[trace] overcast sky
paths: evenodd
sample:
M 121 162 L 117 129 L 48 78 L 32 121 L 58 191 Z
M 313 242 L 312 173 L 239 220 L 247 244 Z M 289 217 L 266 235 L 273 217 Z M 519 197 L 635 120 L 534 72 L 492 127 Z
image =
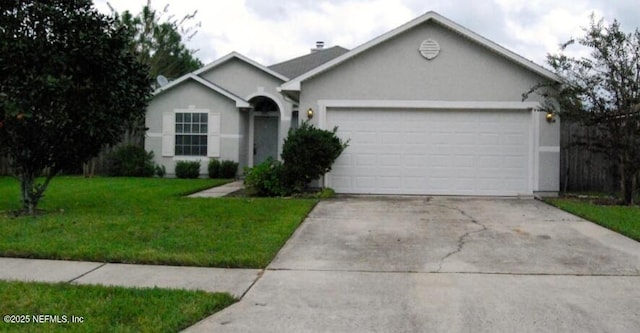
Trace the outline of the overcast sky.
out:
M 197 16 L 193 23 L 202 22 L 197 34 L 186 46 L 198 50 L 196 56 L 206 64 L 235 50 L 265 65 L 269 65 L 308 53 L 317 41 L 324 41 L 327 47 L 338 45 L 351 49 L 432 10 L 521 55 L 543 65 L 546 54 L 558 52 L 558 45 L 572 37 L 583 36 L 581 28 L 589 25 L 589 17 L 592 13 L 608 22 L 618 19 L 625 31 L 630 32 L 640 24 L 640 5 L 636 0 L 429 0 L 152 0 L 152 6 L 160 11 L 169 3 L 169 13 L 180 17 L 197 10 Z M 147 0 L 107 0 L 117 11 L 129 10 L 137 14 Z M 103 12 L 109 12 L 106 0 L 94 0 L 96 7 Z

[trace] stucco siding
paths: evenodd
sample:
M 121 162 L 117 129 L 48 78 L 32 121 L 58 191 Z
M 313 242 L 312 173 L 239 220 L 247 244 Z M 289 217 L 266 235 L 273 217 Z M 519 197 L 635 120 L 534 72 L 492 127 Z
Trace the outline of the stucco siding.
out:
M 154 152 L 155 163 L 164 165 L 169 175 L 175 174 L 175 162 L 179 160 L 201 160 L 201 174 L 206 175 L 209 157 L 205 156 L 194 157 L 190 156 L 162 156 L 162 118 L 164 113 L 187 109 L 204 110 L 220 114 L 220 159 L 240 161 L 240 146 L 243 139 L 241 129 L 241 117 L 234 101 L 211 90 L 199 83 L 192 81 L 187 81 L 153 98 L 147 109 L 146 118 L 146 124 L 148 128 L 145 144 L 146 150 Z
M 263 87 L 265 92 L 275 95 L 280 96 L 276 89 L 283 81 L 268 74 L 255 67 L 237 59 L 232 59 L 199 75 L 209 81 L 214 83 L 243 98 L 255 93 L 258 87 Z
M 539 153 L 539 162 L 540 174 L 539 181 L 538 192 L 558 192 L 560 185 L 559 171 L 560 159 L 560 152 L 547 152 L 543 151 Z
M 239 142 L 239 173 L 243 173 L 244 168 L 248 165 L 248 157 L 249 151 L 248 147 L 249 141 L 249 111 L 245 111 L 240 113 L 240 132 L 239 132 L 241 136 Z

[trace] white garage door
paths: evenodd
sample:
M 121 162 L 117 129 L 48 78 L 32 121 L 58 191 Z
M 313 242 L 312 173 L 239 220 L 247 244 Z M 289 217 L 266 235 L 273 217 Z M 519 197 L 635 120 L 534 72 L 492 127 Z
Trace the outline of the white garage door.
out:
M 336 162 L 327 177 L 327 186 L 334 188 L 339 193 L 469 195 L 512 195 L 530 194 L 531 164 L 530 149 L 531 117 L 528 111 L 451 110 L 327 109 L 327 128 L 339 127 L 338 134 L 342 139 L 350 139 L 349 146 Z

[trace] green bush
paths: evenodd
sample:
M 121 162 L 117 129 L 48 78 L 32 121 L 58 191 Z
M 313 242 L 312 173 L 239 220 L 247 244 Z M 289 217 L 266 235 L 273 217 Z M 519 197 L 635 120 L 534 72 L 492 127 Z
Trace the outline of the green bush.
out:
M 164 165 L 158 165 L 158 163 L 155 167 L 155 173 L 158 177 L 163 178 L 166 174 L 166 169 Z
M 305 122 L 297 129 L 291 129 L 283 146 L 283 151 L 281 156 L 284 162 L 285 185 L 293 192 L 301 192 L 306 189 L 311 181 L 319 178 L 331 170 L 332 165 L 348 145 L 348 141 L 344 142 L 336 136 L 337 126 L 331 131 L 319 129 Z
M 154 175 L 155 169 L 153 158 L 153 152 L 146 152 L 143 148 L 132 145 L 126 145 L 120 147 L 116 150 L 108 155 L 108 159 L 110 166 L 107 173 L 111 176 L 138 177 L 150 177 Z
M 220 172 L 221 162 L 217 159 L 211 159 L 208 164 L 208 172 L 209 178 L 221 178 L 220 176 Z
M 333 188 L 326 187 L 324 188 L 322 188 L 321 191 L 316 194 L 316 197 L 320 199 L 329 199 L 335 197 L 335 190 L 331 189 Z
M 244 184 L 248 195 L 263 196 L 284 196 L 289 194 L 286 188 L 283 184 L 283 166 L 281 162 L 268 158 L 266 161 L 252 168 L 247 168 L 245 172 L 245 177 Z
M 223 178 L 235 178 L 236 176 L 239 164 L 237 162 L 229 160 L 224 160 L 221 162 L 220 169 L 220 177 Z
M 198 178 L 200 173 L 200 165 L 201 161 L 177 161 L 175 168 L 175 173 L 177 178 Z

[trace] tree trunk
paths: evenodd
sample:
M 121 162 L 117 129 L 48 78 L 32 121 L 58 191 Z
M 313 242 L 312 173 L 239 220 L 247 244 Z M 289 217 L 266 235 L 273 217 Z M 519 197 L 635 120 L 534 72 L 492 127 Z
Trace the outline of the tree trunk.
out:
M 621 197 L 625 205 L 632 205 L 634 200 L 634 187 L 635 183 L 634 179 L 634 175 L 627 172 L 627 169 L 623 163 L 620 167 L 620 185 Z
M 33 190 L 35 178 L 35 175 L 31 174 L 20 174 L 18 177 L 20 181 L 21 185 L 21 193 L 22 197 L 23 209 L 26 213 L 30 215 L 34 215 L 38 203 L 38 199 L 33 197 Z
M 18 178 L 21 184 L 21 191 L 23 207 L 23 211 L 30 215 L 35 215 L 37 206 L 45 191 L 50 181 L 58 172 L 49 171 L 46 176 L 44 182 L 41 184 L 36 184 L 36 174 L 31 172 L 21 173 L 18 174 Z

